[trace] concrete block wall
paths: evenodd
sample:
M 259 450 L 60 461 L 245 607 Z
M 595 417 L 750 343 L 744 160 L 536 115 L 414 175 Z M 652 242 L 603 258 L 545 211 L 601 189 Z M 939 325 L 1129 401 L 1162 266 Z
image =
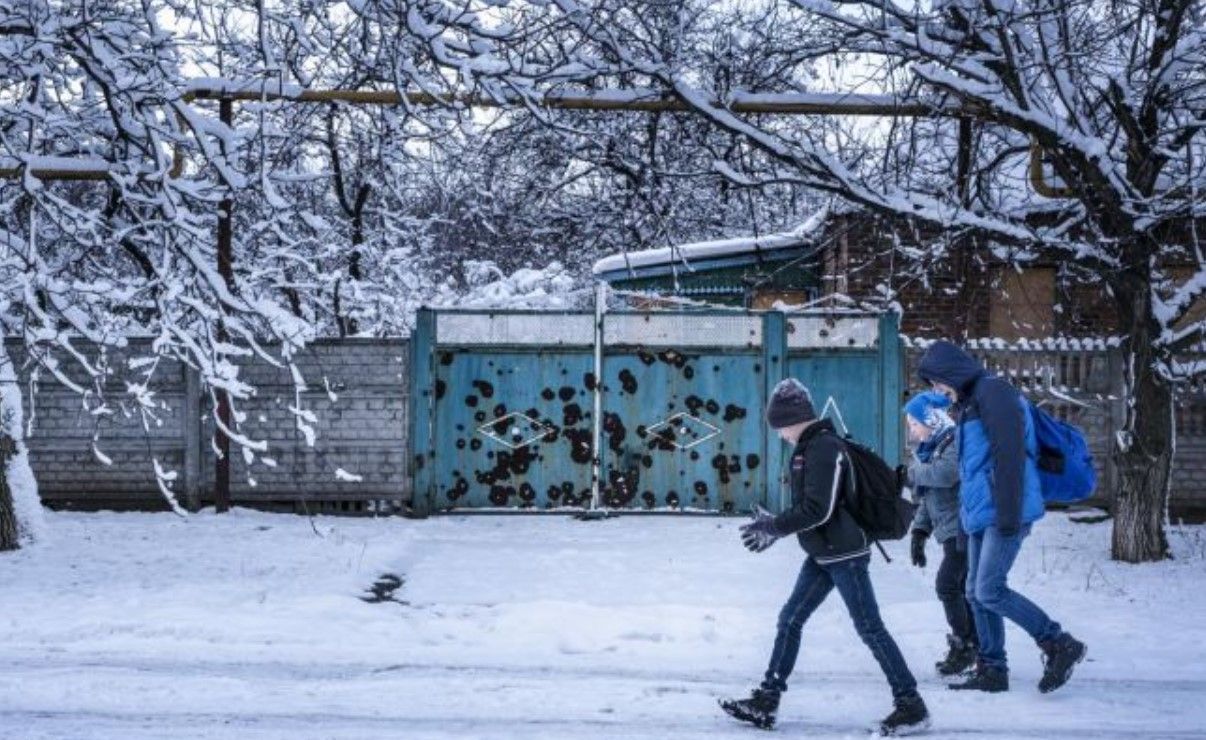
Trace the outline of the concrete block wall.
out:
M 350 340 L 320 342 L 309 346 L 296 361 L 308 391 L 300 395 L 303 406 L 317 415 L 315 445 L 309 448 L 290 408 L 297 401 L 289 368 L 275 368 L 263 362 L 246 362 L 239 373 L 257 388 L 257 397 L 237 403 L 236 409 L 247 415 L 243 428 L 251 438 L 268 440 L 269 450 L 263 455 L 276 461 L 274 468 L 257 461 L 248 467 L 238 449 L 232 454 L 231 491 L 233 501 L 313 499 L 358 499 L 409 500 L 410 489 L 407 448 L 408 389 L 408 346 L 404 340 Z M 212 491 L 216 456 L 208 443 L 202 451 L 203 491 Z M 202 418 L 203 437 L 210 438 L 213 420 L 207 415 Z M 355 482 L 339 479 L 338 469 L 363 479 Z
M 191 409 L 186 400 L 187 384 L 184 370 L 176 364 L 160 363 L 147 388 L 165 408 L 145 418 L 128 403 L 124 380 L 115 379 L 96 390 L 78 364 L 59 357 L 64 374 L 90 391 L 85 397 L 61 383 L 45 370 L 40 370 L 32 394 L 28 382 L 33 367 L 27 351 L 19 341 L 9 340 L 6 348 L 20 372 L 31 461 L 44 502 L 67 505 L 96 501 L 115 506 L 154 505 L 162 501 L 154 477 L 151 459 L 158 459 L 163 468 L 183 472 L 186 466 L 185 430 Z M 110 351 L 105 358 L 110 367 L 123 367 L 130 356 L 143 354 L 136 345 L 131 351 Z M 109 464 L 102 462 L 101 456 L 109 458 Z
M 267 439 L 268 449 L 248 467 L 238 446 L 232 443 L 231 490 L 233 502 L 267 504 L 307 501 L 315 503 L 343 500 L 406 501 L 410 494 L 407 447 L 408 381 L 408 345 L 404 339 L 319 341 L 303 350 L 296 361 L 307 386 L 300 403 L 316 415 L 314 448 L 308 446 L 289 408 L 298 403 L 290 371 L 257 359 L 243 362 L 239 374 L 257 389 L 254 397 L 236 403 L 236 409 L 246 415 L 241 431 L 253 439 Z M 104 388 L 109 413 L 95 413 L 98 396 L 83 397 L 42 372 L 33 397 L 25 393 L 27 421 L 33 416 L 28 446 L 43 500 L 52 505 L 87 507 L 163 507 L 151 459 L 179 475 L 172 487 L 182 505 L 202 505 L 212 502 L 216 455 L 212 443 L 212 403 L 193 370 L 161 360 L 149 389 L 167 407 L 145 422 L 124 400 L 126 377 Z M 9 352 L 27 380 L 30 368 L 21 343 L 9 341 Z M 146 356 L 145 341 L 128 352 L 110 353 L 109 366 L 124 367 L 128 355 Z M 64 361 L 72 380 L 83 381 L 82 373 Z M 337 476 L 339 470 L 363 479 L 355 482 Z M 92 448 L 110 460 L 106 465 Z

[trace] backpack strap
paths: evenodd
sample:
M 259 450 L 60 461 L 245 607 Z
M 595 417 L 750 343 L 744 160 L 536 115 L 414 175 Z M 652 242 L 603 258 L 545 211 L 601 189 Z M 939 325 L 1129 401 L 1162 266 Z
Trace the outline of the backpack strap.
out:
M 956 434 L 954 429 L 952 429 L 950 434 L 947 434 L 943 440 L 941 440 L 937 447 L 934 449 L 933 454 L 940 454 L 952 445 L 955 439 Z
M 886 562 L 891 563 L 892 560 L 881 543 L 878 539 L 872 539 L 872 541 L 878 549 L 882 556 Z

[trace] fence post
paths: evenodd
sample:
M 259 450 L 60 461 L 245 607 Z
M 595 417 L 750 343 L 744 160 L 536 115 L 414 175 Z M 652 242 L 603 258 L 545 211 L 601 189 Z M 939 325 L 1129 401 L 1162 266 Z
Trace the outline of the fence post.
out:
M 1114 453 L 1118 433 L 1125 422 L 1126 414 L 1126 406 L 1124 370 L 1124 360 L 1120 347 L 1107 347 L 1107 353 L 1109 410 L 1107 436 L 1103 469 L 1106 486 L 1103 497 L 1112 512 L 1119 486 L 1119 479 Z
M 788 326 L 785 314 L 778 311 L 769 311 L 763 315 L 763 348 L 762 357 L 764 384 L 764 403 L 769 403 L 774 387 L 787 375 L 788 359 Z M 757 421 L 759 425 L 764 446 L 762 483 L 763 489 L 762 504 L 769 509 L 782 511 L 792 503 L 786 497 L 786 489 L 782 480 L 783 472 L 784 446 L 780 441 L 777 434 L 766 425 L 762 418 L 762 409 L 757 409 Z
M 595 380 L 592 396 L 592 477 L 590 511 L 597 511 L 601 508 L 602 466 L 603 446 L 602 442 L 603 426 L 604 356 L 604 325 L 608 292 L 606 282 L 599 280 L 596 284 L 593 331 L 593 372 Z
M 902 462 L 901 437 L 902 423 L 899 410 L 903 402 L 903 355 L 899 333 L 899 314 L 887 313 L 880 316 L 878 329 L 881 387 L 880 410 L 880 455 L 892 465 Z
M 185 507 L 191 511 L 198 511 L 201 507 L 201 460 L 203 434 L 202 429 L 202 390 L 199 370 L 183 363 L 184 380 L 185 386 L 183 400 L 182 420 L 183 428 L 183 466 Z
M 410 341 L 409 448 L 412 483 L 411 509 L 416 516 L 428 516 L 436 496 L 435 467 L 433 443 L 434 405 L 435 401 L 434 352 L 436 337 L 436 325 L 435 314 L 429 309 L 423 308 L 418 311 Z

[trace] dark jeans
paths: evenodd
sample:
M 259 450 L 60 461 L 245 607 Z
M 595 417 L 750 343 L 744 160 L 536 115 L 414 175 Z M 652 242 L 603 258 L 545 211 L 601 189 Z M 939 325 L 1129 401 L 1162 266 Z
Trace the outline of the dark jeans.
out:
M 972 605 L 979 642 L 979 658 L 983 664 L 1007 671 L 1004 619 L 1008 618 L 1028 633 L 1037 641 L 1052 640 L 1061 634 L 1061 626 L 1049 618 L 1041 608 L 1008 587 L 1007 577 L 1024 539 L 1030 533 L 1030 525 L 1024 525 L 1018 533 L 1012 536 L 1003 536 L 995 526 L 968 537 L 969 570 L 967 584 L 967 596 Z
M 959 547 L 959 537 L 952 537 L 942 544 L 944 556 L 937 573 L 936 590 L 939 599 L 943 606 L 948 624 L 955 636 L 965 641 L 976 642 L 977 637 L 970 606 L 966 596 L 966 586 L 968 567 L 967 549 Z
M 792 672 L 799 652 L 802 626 L 835 586 L 845 603 L 858 634 L 870 649 L 888 680 L 895 699 L 916 695 L 916 683 L 897 645 L 882 622 L 868 571 L 870 556 L 863 556 L 827 565 L 819 565 L 810 557 L 805 560 L 794 589 L 780 613 L 773 650 L 762 688 L 785 692 L 787 686 L 786 681 Z

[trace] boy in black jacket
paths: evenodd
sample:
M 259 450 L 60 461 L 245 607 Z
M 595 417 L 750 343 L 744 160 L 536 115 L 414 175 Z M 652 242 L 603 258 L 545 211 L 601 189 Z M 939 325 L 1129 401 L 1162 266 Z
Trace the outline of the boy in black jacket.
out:
M 903 735 L 929 727 L 929 714 L 900 650 L 882 622 L 868 572 L 869 539 L 842 503 L 851 474 L 845 446 L 829 420 L 817 420 L 807 388 L 793 377 L 776 386 L 766 412 L 766 421 L 794 448 L 790 460 L 792 507 L 778 516 L 759 510 L 753 522 L 741 527 L 743 543 L 753 552 L 763 552 L 779 538 L 795 533 L 807 556 L 793 591 L 779 615 L 776 637 L 765 678 L 749 699 L 721 701 L 722 708 L 732 716 L 768 730 L 774 724 L 780 697 L 797 660 L 803 624 L 836 586 L 847 607 L 856 630 L 882 668 L 892 689 L 895 709 L 879 726 L 884 735 Z

